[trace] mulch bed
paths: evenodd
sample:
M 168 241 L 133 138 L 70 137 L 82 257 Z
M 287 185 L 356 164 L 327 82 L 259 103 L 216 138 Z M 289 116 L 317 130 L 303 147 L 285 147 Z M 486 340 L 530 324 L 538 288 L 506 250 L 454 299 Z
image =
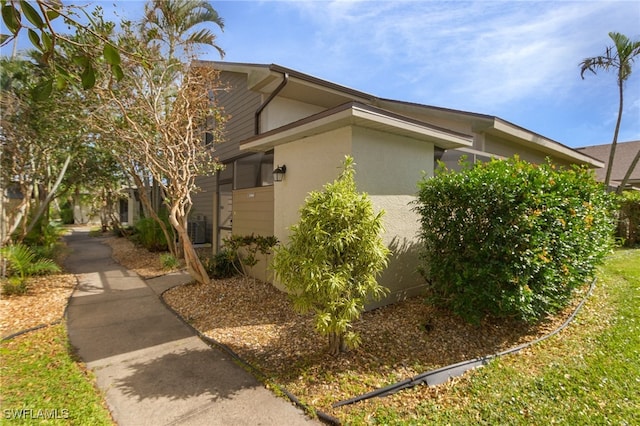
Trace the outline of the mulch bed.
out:
M 55 274 L 46 276 L 38 276 L 29 278 L 28 291 L 23 295 L 2 295 L 0 302 L 0 336 L 5 337 L 24 330 L 43 325 L 49 324 L 62 319 L 69 298 L 76 284 L 76 277 L 71 274 Z
M 267 386 L 280 385 L 312 407 L 339 418 L 345 418 L 352 406 L 333 409 L 332 403 L 450 364 L 499 352 L 542 336 L 557 328 L 573 310 L 573 305 L 550 320 L 535 326 L 528 326 L 516 321 L 485 321 L 477 326 L 470 325 L 447 312 L 428 305 L 419 297 L 364 313 L 353 327 L 362 337 L 362 346 L 336 358 L 327 354 L 327 340 L 314 331 L 312 314 L 301 315 L 295 312 L 286 294 L 269 284 L 254 280 L 235 277 L 230 279 L 212 281 L 211 285 L 189 284 L 173 288 L 164 294 L 165 301 L 191 325 L 205 335 L 227 346 L 263 373 Z M 0 331 L 3 336 L 60 319 L 76 281 L 72 274 L 58 274 L 45 277 L 33 277 L 27 295 L 3 297 L 0 301 Z M 113 257 L 126 267 L 146 278 L 164 274 L 158 253 L 149 253 L 123 238 L 110 238 L 104 241 L 114 249 Z M 440 397 L 455 383 L 455 379 L 437 387 L 420 386 L 385 398 L 378 398 L 359 403 L 359 408 L 374 409 L 383 405 L 411 414 L 424 398 Z M 520 356 L 527 356 L 526 349 Z
M 331 404 L 427 371 L 462 361 L 499 352 L 542 336 L 559 326 L 571 311 L 571 308 L 551 320 L 533 327 L 515 321 L 486 321 L 477 326 L 470 325 L 447 312 L 428 305 L 419 297 L 364 313 L 361 319 L 353 325 L 362 338 L 362 346 L 336 358 L 327 354 L 327 340 L 314 331 L 313 316 L 295 313 L 287 296 L 271 285 L 250 279 L 234 278 L 225 280 L 215 280 L 209 285 L 191 284 L 173 288 L 164 294 L 165 301 L 195 328 L 205 335 L 227 346 L 261 371 L 267 379 L 281 386 L 314 408 L 338 417 L 348 411 L 349 407 L 332 409 Z M 368 403 L 388 405 L 410 404 L 407 398 L 398 395 L 389 398 L 377 399 Z M 408 395 L 416 404 L 434 390 L 421 385 Z

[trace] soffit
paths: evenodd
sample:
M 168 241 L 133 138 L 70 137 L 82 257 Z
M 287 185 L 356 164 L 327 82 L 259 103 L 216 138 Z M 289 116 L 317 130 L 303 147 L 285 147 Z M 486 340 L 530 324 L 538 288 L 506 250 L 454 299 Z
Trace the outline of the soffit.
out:
M 218 61 L 197 61 L 201 64 L 211 66 L 222 71 L 242 73 L 247 75 L 248 89 L 269 96 L 283 81 L 285 74 L 288 75 L 288 82 L 277 95 L 306 103 L 311 103 L 326 108 L 332 108 L 350 101 L 356 101 L 371 103 L 375 97 L 369 94 L 324 80 L 290 69 L 277 65 L 254 64 L 238 63 Z

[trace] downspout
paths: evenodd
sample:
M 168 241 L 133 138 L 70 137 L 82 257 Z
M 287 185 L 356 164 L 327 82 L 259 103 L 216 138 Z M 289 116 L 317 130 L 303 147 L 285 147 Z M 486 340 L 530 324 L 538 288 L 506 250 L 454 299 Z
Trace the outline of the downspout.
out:
M 279 85 L 269 96 L 258 108 L 255 113 L 255 135 L 260 134 L 260 116 L 262 112 L 268 105 L 280 92 L 287 84 L 289 80 L 289 74 L 285 72 L 283 75 L 283 81 Z

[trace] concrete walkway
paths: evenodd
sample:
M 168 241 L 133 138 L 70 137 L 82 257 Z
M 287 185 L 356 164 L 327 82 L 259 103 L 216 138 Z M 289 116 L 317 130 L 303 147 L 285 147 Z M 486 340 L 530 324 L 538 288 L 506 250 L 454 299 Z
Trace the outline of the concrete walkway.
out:
M 164 306 L 158 297 L 164 290 L 178 284 L 189 281 L 189 277 L 180 273 L 145 281 L 133 272 L 122 267 L 111 259 L 111 249 L 98 238 L 89 237 L 88 230 L 76 229 L 66 239 L 72 251 L 66 262 L 66 268 L 78 277 L 79 283 L 69 303 L 67 324 L 70 341 L 88 367 L 96 375 L 98 387 L 105 393 L 107 403 L 116 422 L 121 426 L 168 425 L 308 425 L 320 423 L 306 417 L 303 413 L 289 402 L 275 396 L 221 351 L 210 347 L 197 337 L 192 330 Z

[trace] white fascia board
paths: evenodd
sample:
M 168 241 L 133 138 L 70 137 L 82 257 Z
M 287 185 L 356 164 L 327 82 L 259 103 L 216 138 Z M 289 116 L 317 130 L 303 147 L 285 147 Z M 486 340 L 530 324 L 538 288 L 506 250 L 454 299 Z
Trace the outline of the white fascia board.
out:
M 463 135 L 416 122 L 405 120 L 399 117 L 393 116 L 380 112 L 354 107 L 352 109 L 353 117 L 357 119 L 354 124 L 364 127 L 370 127 L 391 133 L 395 133 L 415 139 L 433 142 L 436 146 L 447 149 L 462 147 L 470 147 L 474 144 L 472 137 L 468 135 Z
M 262 135 L 256 136 L 239 145 L 241 150 L 258 151 L 266 151 L 276 146 L 350 125 L 374 129 L 415 139 L 432 142 L 439 147 L 447 149 L 472 146 L 472 136 L 463 135 L 405 120 L 379 112 L 359 107 L 357 105 L 319 118 L 311 121 L 300 120 L 301 124 L 297 125 L 293 124 L 283 126 L 281 130 L 275 129 Z

